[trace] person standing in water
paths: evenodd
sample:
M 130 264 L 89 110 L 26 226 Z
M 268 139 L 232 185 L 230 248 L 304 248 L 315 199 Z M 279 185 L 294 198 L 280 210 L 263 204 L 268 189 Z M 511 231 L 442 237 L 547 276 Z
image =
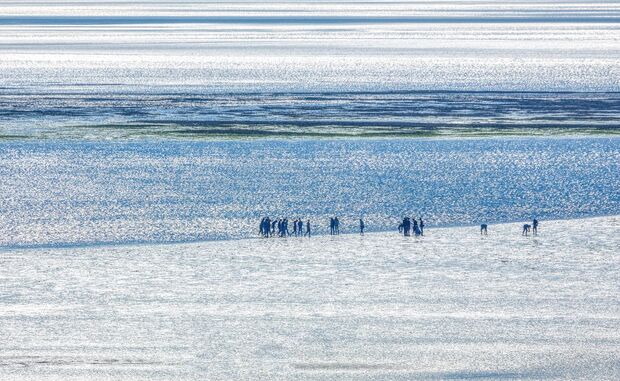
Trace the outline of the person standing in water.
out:
M 488 225 L 486 224 L 481 224 L 480 227 L 480 234 L 483 235 L 483 234 L 486 235 L 488 234 Z
M 410 217 L 404 217 L 403 220 L 403 230 L 404 236 L 410 236 L 411 222 L 409 218 Z
M 311 235 L 311 226 L 309 218 L 306 223 L 306 231 L 304 235 L 305 236 L 306 236 L 310 237 Z
M 537 235 L 537 228 L 539 223 L 537 219 L 533 219 L 532 226 L 532 233 L 533 235 Z
M 271 236 L 273 236 L 275 235 L 276 227 L 277 226 L 279 225 L 278 220 L 274 219 L 271 223 Z
M 423 237 L 424 235 L 424 222 L 420 216 L 419 221 L 419 225 L 420 233 Z
M 264 236 L 264 227 L 266 218 L 264 217 L 261 221 L 259 227 L 259 234 L 262 236 Z
M 420 228 L 419 230 L 417 219 L 416 221 L 415 217 L 412 217 L 413 226 L 412 230 L 416 237 L 420 235 Z
M 339 229 L 339 220 L 337 216 L 336 218 L 335 216 L 334 221 L 335 234 L 339 235 L 340 234 Z
M 361 217 L 359 221 L 360 223 L 360 235 L 364 235 L 365 224 L 362 218 Z

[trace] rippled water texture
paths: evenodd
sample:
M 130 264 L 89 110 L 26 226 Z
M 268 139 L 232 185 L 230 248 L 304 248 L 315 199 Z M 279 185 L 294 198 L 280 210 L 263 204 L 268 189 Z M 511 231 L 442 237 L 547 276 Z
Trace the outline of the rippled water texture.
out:
M 345 232 L 357 229 L 357 218 L 364 216 L 370 230 L 393 230 L 403 214 L 423 216 L 430 226 L 503 221 L 560 218 L 613 214 L 620 212 L 620 139 L 616 138 L 531 139 L 405 140 L 343 140 L 180 142 L 91 143 L 87 142 L 0 143 L 0 232 L 0 246 L 145 241 L 149 242 L 250 237 L 257 234 L 259 220 L 263 216 L 311 219 L 317 233 L 326 233 L 329 215 L 339 215 Z
M 84 126 L 116 126 L 118 137 L 145 132 L 127 129 L 127 125 L 171 126 L 183 137 L 190 127 L 202 127 L 192 134 L 217 133 L 239 129 L 264 131 L 276 124 L 278 134 L 316 127 L 315 133 L 330 133 L 330 128 L 411 127 L 433 128 L 481 125 L 488 127 L 602 127 L 615 130 L 619 125 L 620 105 L 620 7 L 619 3 L 563 2 L 397 2 L 188 2 L 156 1 L 103 3 L 84 0 L 73 2 L 1 2 L 0 14 L 0 137 L 112 137 L 111 130 L 80 130 Z

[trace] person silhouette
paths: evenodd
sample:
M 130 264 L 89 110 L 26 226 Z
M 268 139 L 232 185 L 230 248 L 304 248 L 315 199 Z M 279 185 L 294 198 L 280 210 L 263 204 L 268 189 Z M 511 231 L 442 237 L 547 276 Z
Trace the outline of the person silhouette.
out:
M 298 235 L 298 221 L 296 218 L 293 222 L 293 233 L 296 238 Z
M 363 219 L 360 218 L 359 223 L 360 221 L 360 235 L 364 235 L 365 224 L 363 220 Z
M 413 228 L 412 229 L 415 236 L 420 236 L 421 232 L 418 226 L 417 219 L 416 221 L 415 217 L 412 217 Z
M 403 230 L 404 236 L 410 236 L 411 224 L 409 217 L 404 217 L 403 222 Z
M 487 235 L 487 224 L 481 224 L 480 227 L 480 234 L 482 235 L 484 235 L 482 234 Z
M 334 224 L 335 234 L 339 235 L 340 234 L 339 229 L 339 221 L 338 217 L 335 217 L 334 220 Z
M 265 220 L 263 226 L 263 235 L 268 238 L 270 234 L 271 221 L 269 217 L 265 217 Z
M 330 235 L 334 235 L 335 231 L 335 222 L 334 218 L 330 217 Z
M 527 236 L 530 230 L 531 226 L 532 225 L 526 224 L 524 224 L 523 227 L 522 235 Z
M 539 223 L 537 219 L 533 219 L 532 226 L 532 233 L 533 235 L 537 235 L 537 230 Z
M 311 229 L 310 220 L 308 219 L 306 223 L 306 231 L 304 235 L 305 236 L 307 235 L 309 238 L 311 235 Z
M 419 221 L 419 225 L 420 233 L 423 237 L 424 233 L 424 222 L 420 216 Z

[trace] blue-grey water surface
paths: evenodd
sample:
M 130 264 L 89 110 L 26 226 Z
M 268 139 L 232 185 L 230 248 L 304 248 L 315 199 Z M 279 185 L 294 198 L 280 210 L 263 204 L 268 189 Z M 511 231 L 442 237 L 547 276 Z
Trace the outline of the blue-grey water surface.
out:
M 311 132 L 315 134 L 345 133 L 380 128 L 380 132 L 397 133 L 403 130 L 482 127 L 501 128 L 599 128 L 608 132 L 620 128 L 620 6 L 616 2 L 560 1 L 549 3 L 516 0 L 506 3 L 486 1 L 373 2 L 359 1 L 330 2 L 288 1 L 270 2 L 236 1 L 228 2 L 159 0 L 97 3 L 87 0 L 66 1 L 4 1 L 0 9 L 0 138 L 126 138 L 161 133 L 180 135 L 230 134 L 250 129 L 253 134 Z M 108 128 L 83 130 L 85 126 L 104 126 Z
M 61 141 L 0 143 L 0 226 L 2 246 L 59 245 L 93 243 L 159 242 L 252 237 L 257 235 L 258 222 L 262 216 L 311 219 L 317 233 L 327 233 L 328 216 L 339 215 L 345 232 L 356 231 L 360 215 L 366 220 L 369 230 L 393 230 L 403 215 L 423 217 L 429 226 L 472 224 L 519 220 L 569 218 L 616 214 L 620 211 L 620 138 L 502 138 L 498 139 L 358 140 L 280 140 L 196 142 L 190 141 L 91 142 Z

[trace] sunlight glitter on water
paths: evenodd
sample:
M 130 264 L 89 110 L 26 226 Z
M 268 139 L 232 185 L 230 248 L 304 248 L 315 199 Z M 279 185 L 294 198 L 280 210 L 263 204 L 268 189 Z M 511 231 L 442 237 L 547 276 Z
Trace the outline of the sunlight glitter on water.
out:
M 333 114 L 322 115 L 323 128 L 346 120 L 376 122 L 383 111 L 399 114 L 400 126 L 486 122 L 533 125 L 601 124 L 618 127 L 620 79 L 620 21 L 618 4 L 556 2 L 552 5 L 519 1 L 501 5 L 494 2 L 379 2 L 347 2 L 342 4 L 318 2 L 242 3 L 195 2 L 185 3 L 154 1 L 131 4 L 112 2 L 102 5 L 81 1 L 68 3 L 12 2 L 0 4 L 0 136 L 49 136 L 59 127 L 140 123 L 197 124 L 204 126 L 212 122 L 254 123 L 263 121 L 313 122 L 317 116 L 306 113 L 308 109 L 323 109 L 314 96 L 337 99 Z M 554 103 L 522 102 L 523 95 L 508 92 L 548 92 L 537 97 L 548 98 L 550 92 L 580 92 L 572 102 L 559 94 L 561 112 L 548 106 Z M 464 91 L 464 97 L 453 94 L 417 104 L 398 92 L 427 91 Z M 482 102 L 469 93 L 481 91 L 503 92 L 482 115 L 476 106 Z M 228 95 L 236 107 L 219 109 L 211 97 Z M 283 110 L 277 107 L 285 92 L 302 101 Z M 435 120 L 408 114 L 411 109 L 429 110 Z M 590 99 L 592 91 L 602 92 L 594 108 Z M 376 106 L 369 116 L 361 111 L 368 104 Z M 415 17 L 436 17 L 435 22 L 425 22 Z M 396 97 L 396 102 L 382 101 L 386 94 Z M 370 101 L 357 96 L 361 91 Z M 440 106 L 434 113 L 436 100 Z
M 192 142 L 145 142 L 121 143 L 99 142 L 0 142 L 0 191 L 4 196 L 0 201 L 0 246 L 177 241 L 235 238 L 256 236 L 260 219 L 265 216 L 311 219 L 319 234 L 326 233 L 329 216 L 339 215 L 345 231 L 355 230 L 359 216 L 365 217 L 370 230 L 393 230 L 403 215 L 423 216 L 430 225 L 457 225 L 539 218 L 571 218 L 615 214 L 620 210 L 620 138 L 563 138 L 505 139 L 426 140 L 284 140 Z

